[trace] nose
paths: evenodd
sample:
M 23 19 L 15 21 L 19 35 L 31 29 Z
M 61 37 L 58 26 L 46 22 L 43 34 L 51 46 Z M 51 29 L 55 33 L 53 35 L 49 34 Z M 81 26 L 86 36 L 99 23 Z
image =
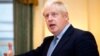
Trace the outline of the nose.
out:
M 50 23 L 53 19 L 52 15 L 49 15 L 48 17 L 48 21 L 50 21 Z

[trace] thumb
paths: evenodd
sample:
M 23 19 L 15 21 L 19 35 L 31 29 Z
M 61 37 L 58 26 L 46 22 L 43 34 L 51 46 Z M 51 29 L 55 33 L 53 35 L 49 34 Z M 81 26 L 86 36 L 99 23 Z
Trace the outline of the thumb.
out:
M 12 50 L 12 43 L 8 43 L 8 49 L 11 50 Z
M 13 56 L 12 44 L 13 43 L 8 43 L 8 51 L 7 56 Z
M 13 56 L 12 47 L 12 43 L 8 43 L 8 52 L 3 54 L 5 55 L 3 56 Z

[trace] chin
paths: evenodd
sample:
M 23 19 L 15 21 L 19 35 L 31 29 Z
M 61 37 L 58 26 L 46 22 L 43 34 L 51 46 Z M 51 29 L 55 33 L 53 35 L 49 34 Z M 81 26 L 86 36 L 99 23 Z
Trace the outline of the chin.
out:
M 56 31 L 51 31 L 52 34 L 55 35 L 57 34 Z
M 49 29 L 49 31 L 53 34 L 55 34 L 57 31 L 57 29 Z

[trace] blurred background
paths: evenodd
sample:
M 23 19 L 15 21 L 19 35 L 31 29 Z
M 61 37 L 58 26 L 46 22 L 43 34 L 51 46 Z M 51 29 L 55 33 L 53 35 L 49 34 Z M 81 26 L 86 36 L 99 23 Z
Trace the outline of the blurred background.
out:
M 0 56 L 3 56 L 3 53 L 6 52 L 7 52 L 8 48 L 7 46 L 8 42 L 12 43 L 13 45 L 14 35 L 13 27 L 14 28 L 13 24 L 14 26 L 13 21 L 13 4 L 12 0 L 0 0 Z
M 3 56 L 4 53 L 7 52 L 8 48 L 7 45 L 9 42 L 13 44 L 13 49 L 15 53 L 15 54 L 19 54 L 24 53 L 28 51 L 36 48 L 41 45 L 41 44 L 43 40 L 46 36 L 52 35 L 48 30 L 43 17 L 41 11 L 45 2 L 47 1 L 45 0 L 0 0 L 0 56 Z M 98 45 L 98 49 L 100 52 L 100 21 L 99 23 L 100 19 L 100 0 L 60 0 L 65 4 L 68 9 L 69 15 L 69 20 L 72 24 L 74 27 L 85 30 L 92 32 L 95 37 L 96 40 Z

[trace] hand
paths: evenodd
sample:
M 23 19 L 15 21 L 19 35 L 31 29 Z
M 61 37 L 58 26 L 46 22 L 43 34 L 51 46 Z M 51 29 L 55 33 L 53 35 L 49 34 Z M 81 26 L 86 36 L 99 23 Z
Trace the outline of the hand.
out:
M 5 55 L 3 56 L 13 56 L 12 44 L 13 43 L 8 43 L 8 52 L 3 54 Z

